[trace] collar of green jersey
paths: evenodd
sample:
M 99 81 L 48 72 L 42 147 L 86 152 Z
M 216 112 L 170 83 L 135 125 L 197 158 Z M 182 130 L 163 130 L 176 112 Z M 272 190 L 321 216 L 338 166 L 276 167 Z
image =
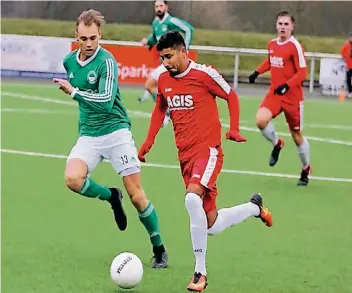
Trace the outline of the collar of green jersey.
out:
M 166 20 L 169 15 L 169 13 L 167 12 L 163 15 L 165 16 L 161 19 L 157 17 L 157 19 L 158 19 L 160 24 L 161 24 Z
M 79 56 L 81 51 L 79 48 L 76 54 L 76 59 L 78 64 L 83 67 L 90 63 L 90 62 L 94 60 L 98 53 L 101 47 L 99 44 L 96 50 L 93 55 L 84 61 L 81 61 L 79 58 Z

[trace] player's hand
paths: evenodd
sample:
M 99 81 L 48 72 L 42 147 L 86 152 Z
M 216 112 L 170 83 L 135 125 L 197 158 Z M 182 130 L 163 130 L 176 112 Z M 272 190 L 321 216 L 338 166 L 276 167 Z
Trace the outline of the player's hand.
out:
M 141 41 L 141 45 L 143 46 L 147 46 L 148 44 L 148 40 L 145 38 L 144 37 Z
M 59 89 L 66 93 L 70 95 L 73 91 L 74 90 L 73 86 L 69 83 L 69 81 L 63 79 L 57 78 L 53 78 L 53 82 L 59 85 Z
M 259 75 L 260 74 L 256 71 L 254 71 L 250 76 L 249 74 L 248 80 L 249 78 L 249 83 L 253 84 L 253 82 L 254 84 L 256 79 Z
M 142 162 L 146 162 L 145 156 L 150 150 L 153 145 L 153 142 L 149 141 L 145 141 L 140 148 L 138 152 L 138 159 Z
M 226 134 L 226 138 L 227 140 L 231 140 L 237 142 L 245 142 L 248 140 L 240 134 L 237 130 L 229 130 Z
M 282 96 L 289 90 L 289 86 L 285 83 L 286 84 L 283 84 L 279 86 L 274 90 L 274 94 L 278 94 L 278 95 Z

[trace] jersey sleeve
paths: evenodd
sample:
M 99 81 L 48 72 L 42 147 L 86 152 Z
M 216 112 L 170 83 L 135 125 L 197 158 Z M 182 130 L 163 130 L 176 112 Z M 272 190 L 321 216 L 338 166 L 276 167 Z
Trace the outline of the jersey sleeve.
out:
M 185 34 L 184 41 L 185 39 L 186 49 L 188 50 L 192 41 L 193 37 L 193 34 L 194 30 L 193 26 L 189 23 L 176 17 L 172 17 L 170 20 L 171 23 L 175 26 L 181 31 Z
M 80 90 L 76 88 L 71 95 L 73 99 L 78 101 L 78 102 L 86 104 L 90 107 L 99 112 L 108 112 L 112 109 L 117 92 L 118 88 L 117 83 L 117 66 L 116 62 L 111 58 L 104 60 L 104 61 L 100 67 L 98 74 L 98 78 L 99 88 L 98 93 L 93 93 L 86 91 Z
M 150 46 L 154 46 L 157 42 L 156 35 L 155 37 L 154 31 L 152 34 L 148 36 L 147 41 L 148 39 L 148 45 Z
M 239 101 L 238 97 L 236 93 L 225 80 L 218 71 L 211 67 L 207 67 L 205 71 L 206 73 L 204 80 L 204 82 L 208 89 L 210 93 L 223 99 L 227 101 L 230 118 L 230 130 L 239 131 L 239 116 L 240 116 L 239 112 L 240 108 Z
M 148 133 L 146 141 L 149 141 L 154 143 L 155 138 L 159 131 L 162 126 L 165 115 L 168 107 L 167 103 L 160 90 L 159 83 L 158 84 L 158 92 L 157 94 L 154 108 L 152 112 Z
M 299 85 L 304 81 L 306 77 L 308 72 L 307 69 L 306 60 L 304 55 L 304 51 L 300 43 L 296 40 L 293 41 L 294 46 L 292 50 L 292 56 L 296 70 L 296 72 L 287 82 L 288 86 L 292 87 L 295 86 Z
M 347 55 L 349 55 L 348 52 L 349 54 L 348 49 L 348 44 L 346 41 L 342 47 L 340 51 L 340 54 L 344 60 L 347 60 L 349 56 Z
M 269 57 L 269 51 L 270 41 L 268 44 L 268 55 L 266 59 L 264 59 L 262 63 L 257 67 L 256 71 L 260 74 L 262 74 L 270 70 L 271 68 Z
M 153 20 L 152 27 L 152 33 L 148 36 L 147 41 L 148 39 L 148 44 L 149 46 L 153 46 L 157 43 L 157 39 L 155 33 L 155 27 L 154 22 Z

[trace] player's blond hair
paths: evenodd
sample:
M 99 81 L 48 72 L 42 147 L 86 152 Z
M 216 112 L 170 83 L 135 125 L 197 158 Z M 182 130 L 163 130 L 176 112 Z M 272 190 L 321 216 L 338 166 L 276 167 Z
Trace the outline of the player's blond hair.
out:
M 90 26 L 94 23 L 100 30 L 105 23 L 105 18 L 100 12 L 93 9 L 89 9 L 91 10 L 83 11 L 77 19 L 76 25 L 76 29 L 79 25 L 79 24 L 83 22 L 85 26 Z

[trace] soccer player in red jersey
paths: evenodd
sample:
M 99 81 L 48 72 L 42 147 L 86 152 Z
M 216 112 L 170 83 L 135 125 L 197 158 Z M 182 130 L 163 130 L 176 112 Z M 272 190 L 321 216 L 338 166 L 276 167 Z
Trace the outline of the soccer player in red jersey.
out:
M 268 42 L 268 57 L 249 77 L 249 82 L 254 83 L 258 75 L 270 70 L 271 78 L 271 85 L 256 114 L 256 121 L 257 125 L 264 137 L 274 145 L 269 160 L 269 165 L 274 166 L 278 161 L 280 152 L 284 146 L 284 141 L 276 135 L 274 126 L 271 120 L 277 116 L 282 112 L 284 112 L 292 137 L 297 147 L 297 152 L 302 163 L 302 169 L 300 178 L 297 185 L 302 186 L 306 186 L 309 181 L 308 177 L 311 171 L 310 158 L 310 147 L 308 141 L 302 134 L 303 124 L 303 96 L 302 83 L 305 79 L 307 75 L 307 67 L 303 49 L 301 45 L 292 34 L 294 29 L 294 17 L 286 11 L 282 11 L 277 15 L 276 28 L 278 33 L 278 37 Z
M 207 245 L 207 235 L 218 234 L 227 228 L 237 224 L 252 216 L 260 218 L 268 226 L 272 226 L 272 216 L 270 211 L 264 207 L 261 195 L 256 192 L 247 203 L 229 208 L 217 210 L 216 205 L 217 189 L 216 182 L 223 164 L 223 152 L 221 146 L 221 127 L 216 100 L 217 96 L 227 101 L 230 117 L 230 129 L 226 134 L 226 139 L 238 142 L 243 142 L 247 140 L 239 133 L 239 101 L 235 92 L 215 69 L 194 62 L 188 58 L 184 39 L 180 33 L 173 31 L 162 36 L 157 45 L 157 49 L 167 70 L 159 76 L 158 91 L 155 107 L 153 111 L 147 137 L 140 149 L 138 156 L 141 161 L 145 163 L 145 155 L 149 152 L 162 125 L 166 110 L 170 109 L 170 117 L 173 125 L 181 170 L 186 189 L 185 203 L 190 219 L 190 230 L 195 261 L 195 269 L 193 277 L 187 288 L 191 291 L 202 292 L 207 284 L 207 274 L 205 261 Z

